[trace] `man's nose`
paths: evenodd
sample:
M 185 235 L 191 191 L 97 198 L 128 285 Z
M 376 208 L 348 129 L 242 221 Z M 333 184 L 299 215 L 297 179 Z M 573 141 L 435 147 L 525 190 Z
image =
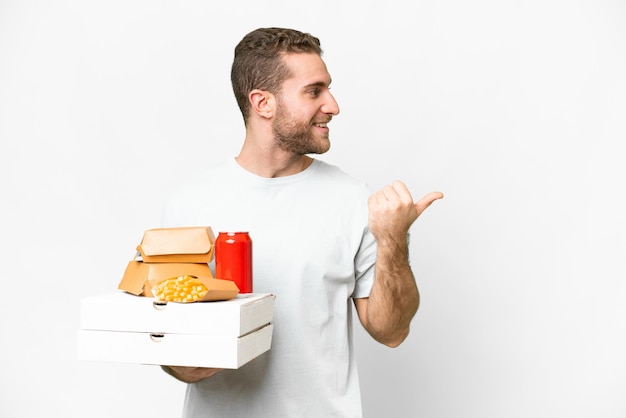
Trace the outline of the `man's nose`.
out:
M 338 104 L 333 95 L 329 93 L 328 95 L 328 99 L 321 109 L 325 114 L 330 114 L 334 116 L 339 114 L 340 110 Z

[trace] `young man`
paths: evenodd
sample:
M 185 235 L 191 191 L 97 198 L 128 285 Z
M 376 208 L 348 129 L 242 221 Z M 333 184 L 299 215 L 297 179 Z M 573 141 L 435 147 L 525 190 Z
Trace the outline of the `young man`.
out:
M 361 417 L 361 403 L 356 363 L 352 345 L 352 302 L 361 323 L 373 338 L 390 347 L 398 346 L 408 335 L 410 322 L 418 309 L 419 293 L 408 261 L 407 238 L 410 226 L 432 202 L 443 197 L 440 192 L 429 193 L 416 203 L 403 183 L 397 181 L 372 195 L 364 183 L 349 176 L 337 168 L 309 156 L 329 150 L 329 121 L 339 113 L 339 107 L 329 90 L 331 79 L 323 60 L 319 40 L 311 35 L 288 29 L 267 28 L 256 30 L 245 36 L 236 48 L 231 77 L 235 95 L 244 119 L 246 134 L 240 154 L 235 158 L 208 170 L 172 196 L 164 211 L 164 226 L 209 225 L 217 231 L 249 230 L 254 243 L 254 292 L 276 294 L 273 349 L 238 370 L 173 367 L 163 366 L 164 371 L 189 384 L 184 409 L 184 417 Z

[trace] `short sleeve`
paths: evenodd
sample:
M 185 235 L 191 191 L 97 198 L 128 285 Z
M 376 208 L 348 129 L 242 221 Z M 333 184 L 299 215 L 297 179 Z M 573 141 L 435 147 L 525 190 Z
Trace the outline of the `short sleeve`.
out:
M 369 297 L 374 281 L 375 271 L 375 264 L 377 252 L 377 246 L 375 238 L 368 228 L 365 228 L 359 249 L 355 258 L 355 288 L 352 294 L 352 298 L 364 298 Z

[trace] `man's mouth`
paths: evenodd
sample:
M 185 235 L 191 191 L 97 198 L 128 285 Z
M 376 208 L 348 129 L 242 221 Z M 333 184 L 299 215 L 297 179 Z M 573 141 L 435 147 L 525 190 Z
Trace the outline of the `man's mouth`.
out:
M 332 120 L 330 119 L 322 121 L 317 121 L 313 123 L 313 126 L 320 128 L 327 128 L 328 123 Z

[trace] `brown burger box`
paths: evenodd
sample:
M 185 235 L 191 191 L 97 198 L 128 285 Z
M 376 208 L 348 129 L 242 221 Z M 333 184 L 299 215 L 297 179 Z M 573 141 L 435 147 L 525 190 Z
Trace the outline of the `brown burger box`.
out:
M 136 257 L 140 257 L 143 262 L 156 263 L 208 263 L 213 259 L 214 249 L 215 237 L 211 227 L 207 226 L 199 227 L 157 228 L 146 230 L 141 242 L 137 247 Z
M 80 360 L 181 366 L 228 368 L 235 370 L 270 349 L 273 330 L 274 294 L 249 294 L 239 295 L 229 300 L 187 303 L 161 302 L 151 298 L 136 296 L 123 291 L 110 294 L 82 298 L 81 303 L 81 327 L 78 334 L 78 356 Z

